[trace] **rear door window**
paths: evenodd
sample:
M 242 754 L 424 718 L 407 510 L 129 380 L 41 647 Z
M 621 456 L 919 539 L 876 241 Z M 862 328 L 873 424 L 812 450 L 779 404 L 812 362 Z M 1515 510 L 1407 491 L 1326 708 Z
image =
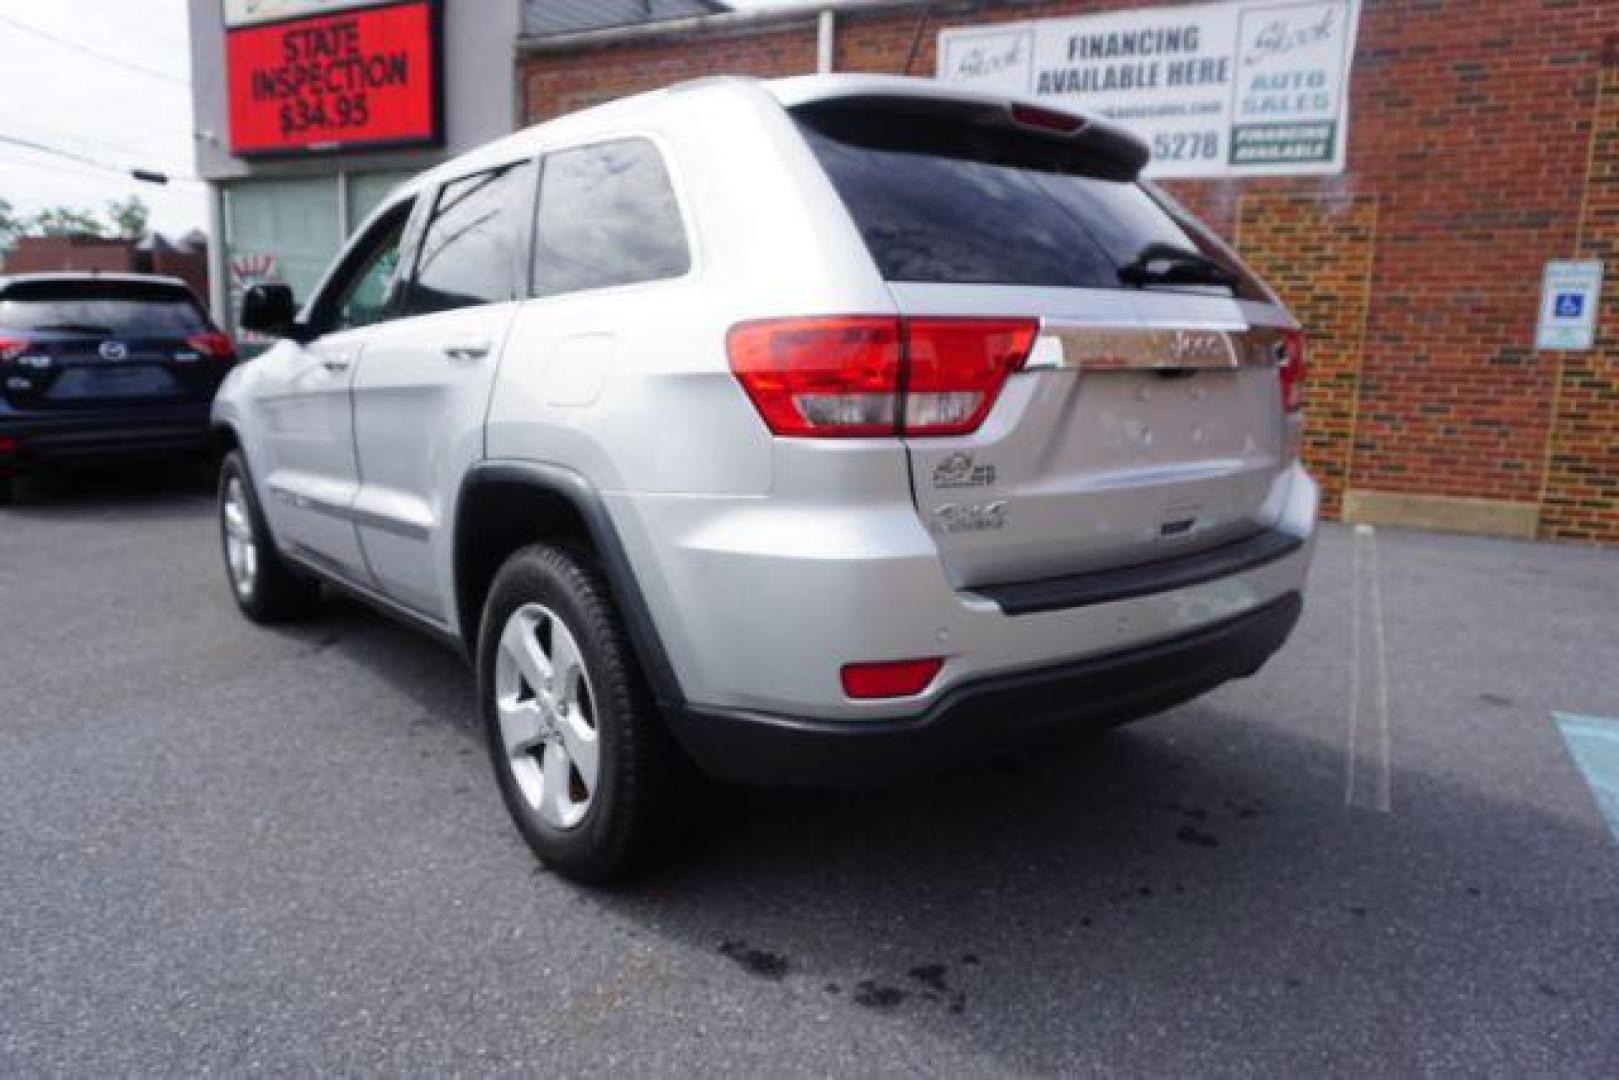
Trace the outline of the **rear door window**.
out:
M 182 337 L 211 329 L 210 324 L 188 291 L 166 286 L 147 287 L 133 284 L 61 282 L 11 286 L 0 298 L 0 329 L 40 332 L 62 332 L 125 337 Z
M 689 270 L 690 255 L 675 193 L 657 147 L 647 138 L 629 138 L 555 152 L 544 158 L 534 252 L 534 292 L 541 296 L 679 277 Z
M 891 281 L 1134 289 L 1127 267 L 1149 252 L 1169 249 L 1193 253 L 1229 276 L 1230 284 L 1153 282 L 1149 288 L 1187 288 L 1263 300 L 1264 289 L 1199 228 L 1137 182 L 1088 167 L 1082 150 L 1070 150 L 1052 138 L 1003 126 L 974 125 L 947 113 L 890 114 L 879 108 L 833 105 L 796 110 L 799 127 L 852 216 L 883 276 Z
M 416 315 L 513 300 L 523 295 L 526 287 L 527 237 L 533 194 L 533 163 L 522 162 L 444 183 L 421 240 L 413 280 L 407 292 L 403 314 Z

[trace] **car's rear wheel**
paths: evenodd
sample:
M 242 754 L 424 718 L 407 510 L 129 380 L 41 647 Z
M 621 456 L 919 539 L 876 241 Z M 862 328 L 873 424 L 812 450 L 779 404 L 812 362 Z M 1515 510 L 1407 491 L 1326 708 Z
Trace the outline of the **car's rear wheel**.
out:
M 15 499 L 14 479 L 8 476 L 0 475 L 0 506 L 11 505 Z
M 587 556 L 543 543 L 519 550 L 499 570 L 488 596 L 479 637 L 479 689 L 496 777 L 504 800 L 522 836 L 544 864 L 571 878 L 598 883 L 620 878 L 644 866 L 671 839 L 696 788 L 695 776 L 661 721 L 639 671 L 605 583 Z
M 319 605 L 319 583 L 290 568 L 277 552 L 254 493 L 252 482 L 240 451 L 231 452 L 221 466 L 218 501 L 221 536 L 225 565 L 233 596 L 242 612 L 257 623 L 279 623 L 305 616 Z

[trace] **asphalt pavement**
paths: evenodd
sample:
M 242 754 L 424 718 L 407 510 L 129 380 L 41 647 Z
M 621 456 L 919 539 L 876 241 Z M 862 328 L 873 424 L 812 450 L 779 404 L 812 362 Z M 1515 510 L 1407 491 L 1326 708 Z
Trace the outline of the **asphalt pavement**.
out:
M 208 476 L 182 468 L 89 476 L 38 488 L 0 515 L 0 1074 L 384 1073 L 747 1074 L 1611 1075 L 1619 1070 L 1619 847 L 1554 720 L 1554 713 L 1619 718 L 1619 552 L 1393 531 L 1324 530 L 1299 631 L 1262 673 L 1156 719 L 1073 745 L 993 761 L 917 790 L 861 794 L 723 792 L 704 840 L 679 863 L 616 892 L 585 890 L 540 870 L 507 823 L 475 728 L 470 674 L 453 653 L 356 605 L 339 602 L 309 625 L 266 631 L 236 614 L 220 568 Z

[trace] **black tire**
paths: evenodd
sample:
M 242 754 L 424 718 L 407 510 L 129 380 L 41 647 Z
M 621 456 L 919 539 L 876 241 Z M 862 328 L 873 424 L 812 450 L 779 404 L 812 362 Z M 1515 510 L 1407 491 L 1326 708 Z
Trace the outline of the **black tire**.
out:
M 704 784 L 663 723 L 633 653 L 607 585 L 591 559 L 580 551 L 537 543 L 513 554 L 496 575 L 485 605 L 478 642 L 478 690 L 498 786 L 518 831 L 541 861 L 556 872 L 579 881 L 598 884 L 624 879 L 668 852 L 691 820 L 690 810 L 701 802 Z M 596 787 L 590 792 L 581 820 L 561 829 L 545 819 L 519 782 L 504 740 L 497 707 L 497 669 L 503 633 L 519 609 L 534 611 L 536 604 L 561 621 L 575 644 L 588 679 L 589 709 L 599 761 Z M 584 785 L 583 772 L 569 772 L 569 786 Z M 544 745 L 527 752 L 536 762 L 543 761 Z
M 0 506 L 9 506 L 15 502 L 15 479 L 8 476 L 0 476 Z
M 238 449 L 225 456 L 220 469 L 218 499 L 221 548 L 224 558 L 227 581 L 239 608 L 252 621 L 263 624 L 283 623 L 306 617 L 318 608 L 320 597 L 320 583 L 289 566 L 279 555 L 258 502 L 243 455 Z M 227 500 L 235 483 L 246 509 L 247 531 L 256 552 L 256 568 L 246 579 L 239 577 L 233 569 L 227 517 Z

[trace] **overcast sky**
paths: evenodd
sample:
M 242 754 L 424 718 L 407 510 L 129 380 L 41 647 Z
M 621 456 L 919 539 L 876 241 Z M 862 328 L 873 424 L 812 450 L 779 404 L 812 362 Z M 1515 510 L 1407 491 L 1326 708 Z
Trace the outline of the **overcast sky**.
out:
M 152 207 L 154 228 L 177 233 L 206 223 L 204 187 L 181 179 L 193 173 L 186 0 L 0 0 L 0 71 L 4 72 L 0 101 L 0 195 L 22 212 L 66 203 L 103 212 L 105 201 L 137 192 Z M 136 165 L 169 173 L 175 179 L 165 187 L 140 183 L 117 171 Z M 18 146 L 12 139 L 41 144 L 109 167 Z
M 204 187 L 184 180 L 194 169 L 186 10 L 186 0 L 0 0 L 0 194 L 22 213 L 49 206 L 74 205 L 102 212 L 107 201 L 137 192 L 153 209 L 153 226 L 163 232 L 182 232 L 207 222 Z M 133 165 L 166 172 L 175 179 L 164 188 L 135 181 L 122 172 Z M 768 6 L 777 0 L 734 0 L 737 7 Z M 49 146 L 60 153 L 25 148 L 13 140 Z

